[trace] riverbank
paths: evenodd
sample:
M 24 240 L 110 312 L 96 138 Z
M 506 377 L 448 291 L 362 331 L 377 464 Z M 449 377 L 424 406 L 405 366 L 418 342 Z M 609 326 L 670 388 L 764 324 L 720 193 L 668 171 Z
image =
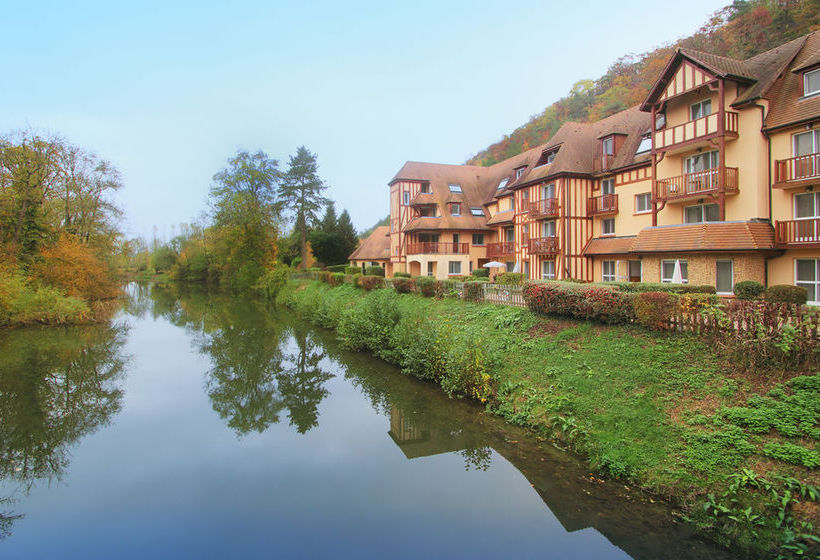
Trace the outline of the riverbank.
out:
M 597 471 L 632 483 L 679 503 L 686 511 L 688 519 L 723 544 L 752 556 L 767 552 L 811 554 L 818 514 L 817 503 L 820 375 L 798 377 L 795 372 L 752 373 L 735 370 L 695 336 L 652 332 L 629 326 L 611 327 L 573 320 L 544 318 L 524 309 L 469 303 L 454 299 L 430 299 L 385 289 L 365 292 L 348 285 L 334 287 L 318 282 L 289 280 L 277 300 L 321 326 L 334 329 L 346 347 L 369 352 L 398 365 L 407 374 L 436 382 L 450 395 L 465 395 L 485 403 L 488 410 L 583 454 Z

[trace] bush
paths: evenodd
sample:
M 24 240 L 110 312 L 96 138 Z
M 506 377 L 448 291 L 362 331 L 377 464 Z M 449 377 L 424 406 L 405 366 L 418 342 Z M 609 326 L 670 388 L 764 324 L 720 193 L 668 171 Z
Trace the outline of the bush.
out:
M 768 302 L 773 303 L 789 303 L 801 305 L 806 304 L 808 295 L 807 290 L 803 287 L 791 285 L 775 285 L 770 287 L 763 292 L 763 299 Z
M 497 275 L 495 280 L 497 284 L 510 285 L 519 285 L 523 284 L 525 279 L 523 273 L 505 272 Z
M 474 302 L 483 300 L 483 284 L 480 282 L 464 282 L 463 289 L 462 298 L 467 301 L 472 301 Z
M 394 279 L 395 278 L 411 278 L 412 276 L 410 273 L 398 271 L 393 274 Z
M 328 283 L 332 286 L 339 286 L 345 283 L 345 274 L 342 272 L 335 272 L 330 275 Z
M 435 297 L 435 286 L 436 282 L 434 278 L 428 276 L 424 276 L 416 279 L 416 286 L 418 293 L 425 297 Z
M 435 280 L 435 297 L 439 299 L 447 297 L 452 297 L 456 298 L 460 296 L 459 295 L 455 285 L 455 282 L 450 280 Z
M 344 273 L 348 266 L 344 264 L 339 264 L 341 265 L 334 265 L 328 266 L 324 269 L 332 273 Z
M 415 280 L 411 278 L 399 277 L 394 277 L 392 284 L 397 293 L 413 293 L 415 290 Z
M 610 282 L 606 284 L 625 292 L 664 292 L 680 294 L 701 293 L 705 293 L 712 294 L 716 293 L 716 287 L 709 285 L 699 285 L 683 284 L 661 283 L 623 282 Z
M 388 290 L 382 290 L 358 301 L 353 308 L 341 316 L 337 330 L 341 342 L 346 348 L 357 351 L 368 350 L 372 352 L 377 356 L 383 358 L 390 356 L 392 352 L 391 334 L 400 318 L 395 292 Z
M 679 306 L 679 296 L 668 292 L 643 292 L 637 294 L 634 298 L 633 304 L 636 320 L 639 324 L 648 328 L 659 330 L 663 330 L 671 328 L 669 322 L 673 317 Z
M 489 269 L 485 268 L 477 268 L 472 271 L 471 275 L 477 278 L 489 278 Z
M 278 265 L 277 267 L 267 272 L 257 283 L 254 287 L 255 291 L 270 299 L 275 299 L 281 289 L 287 281 L 289 273 L 288 269 Z
M 385 277 L 385 269 L 380 266 L 368 266 L 365 270 L 365 274 L 372 276 L 378 276 Z
M 354 276 L 354 282 L 356 286 L 365 290 L 369 291 L 385 287 L 384 278 L 380 276 L 362 275 Z
M 344 270 L 345 274 L 351 275 L 362 274 L 362 271 L 360 267 L 354 266 L 346 266 Z
M 738 300 L 753 300 L 758 298 L 766 289 L 762 283 L 750 280 L 747 280 L 736 283 L 734 289 L 734 293 Z
M 111 298 L 117 296 L 118 288 L 111 278 L 107 268 L 85 243 L 70 235 L 62 235 L 54 245 L 41 251 L 38 261 L 31 269 L 32 274 L 44 283 L 59 289 L 66 295 L 88 300 L 94 300 Z
M 603 286 L 596 286 L 552 282 L 548 283 L 526 283 L 524 289 L 524 297 L 529 308 L 535 312 L 552 315 L 567 316 L 585 320 L 593 320 L 610 324 L 631 322 L 634 318 L 634 311 L 632 305 L 633 295 Z
M 60 290 L 48 286 L 31 287 L 22 275 L 0 273 L 0 326 L 6 326 L 40 324 L 63 324 L 78 323 L 88 321 L 91 315 L 88 305 L 79 298 L 64 296 Z
M 331 273 L 329 271 L 321 270 L 318 273 L 318 277 L 320 281 L 324 282 L 329 284 L 330 282 Z

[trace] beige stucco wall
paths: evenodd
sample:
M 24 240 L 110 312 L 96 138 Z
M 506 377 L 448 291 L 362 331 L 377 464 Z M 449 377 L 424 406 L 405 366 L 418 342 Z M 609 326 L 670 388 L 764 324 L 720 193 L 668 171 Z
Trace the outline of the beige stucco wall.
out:
M 814 249 L 790 250 L 783 255 L 769 260 L 769 285 L 786 284 L 795 284 L 795 259 L 820 259 L 820 248 Z
M 723 255 L 701 254 L 694 254 L 680 255 L 670 255 L 648 256 L 643 258 L 643 282 L 661 282 L 661 261 L 679 259 L 688 261 L 688 284 L 707 285 L 716 286 L 716 260 L 733 260 L 733 279 L 735 283 L 745 280 L 753 280 L 763 283 L 765 279 L 765 259 L 762 255 L 748 254 L 731 254 Z

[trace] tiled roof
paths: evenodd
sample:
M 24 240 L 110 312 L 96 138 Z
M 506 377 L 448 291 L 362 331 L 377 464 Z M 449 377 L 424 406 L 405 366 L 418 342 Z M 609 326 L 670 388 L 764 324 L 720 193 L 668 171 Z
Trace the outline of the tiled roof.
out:
M 386 260 L 390 258 L 390 249 L 389 226 L 379 226 L 374 229 L 370 236 L 363 240 L 354 252 L 349 256 L 349 260 L 364 260 L 371 261 Z
M 765 250 L 774 248 L 774 232 L 771 224 L 760 222 L 709 222 L 705 223 L 652 227 L 641 230 L 635 239 L 631 249 L 632 253 L 662 253 Z
M 475 231 L 482 231 L 487 230 L 487 218 L 468 215 L 454 216 L 446 214 L 438 217 L 420 217 L 412 218 L 403 229 L 407 232 L 414 231 L 460 230 Z
M 746 62 L 731 58 L 686 48 L 678 48 L 680 53 L 691 60 L 698 63 L 714 74 L 721 77 L 733 77 L 748 80 L 755 80 L 756 77 L 747 66 Z
M 777 79 L 784 71 L 808 38 L 804 36 L 748 59 L 745 63 L 752 73 L 756 76 L 757 80 L 752 86 L 745 91 L 733 102 L 735 106 L 755 100 L 765 95 Z
M 803 98 L 803 78 L 800 70 L 820 62 L 820 32 L 815 32 L 804 38 L 805 42 L 797 55 L 789 66 L 789 71 L 784 71 L 771 87 L 766 96 L 770 101 L 770 110 L 766 117 L 765 128 L 770 129 L 782 127 L 795 123 L 800 123 L 815 119 L 820 119 L 820 95 Z
M 510 211 L 499 212 L 497 213 L 487 221 L 487 225 L 495 225 L 503 223 L 512 223 L 514 216 L 514 212 L 510 210 Z
M 625 236 L 623 237 L 608 237 L 594 238 L 590 240 L 583 252 L 586 256 L 603 255 L 621 255 L 630 253 L 633 244 L 637 236 Z

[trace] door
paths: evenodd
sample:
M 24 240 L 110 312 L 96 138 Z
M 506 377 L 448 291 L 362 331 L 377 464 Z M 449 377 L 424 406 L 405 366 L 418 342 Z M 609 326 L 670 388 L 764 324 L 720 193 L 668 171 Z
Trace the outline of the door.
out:
M 642 261 L 638 260 L 629 260 L 629 282 L 641 282 L 642 276 Z

